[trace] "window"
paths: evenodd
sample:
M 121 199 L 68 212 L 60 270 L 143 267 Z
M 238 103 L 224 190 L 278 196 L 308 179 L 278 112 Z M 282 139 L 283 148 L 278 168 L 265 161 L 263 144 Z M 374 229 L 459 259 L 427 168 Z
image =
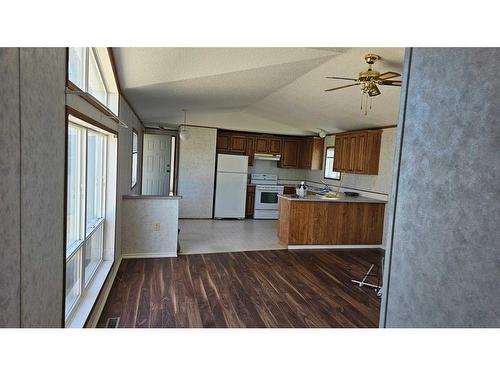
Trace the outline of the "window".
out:
M 66 318 L 71 314 L 103 259 L 105 215 L 107 145 L 108 135 L 85 126 L 83 121 L 70 116 L 68 128 L 67 195 L 67 211 L 66 224 L 67 230 L 66 253 Z
M 132 165 L 131 188 L 134 188 L 137 182 L 138 169 L 137 160 L 138 135 L 137 131 L 134 128 L 132 135 L 133 136 L 132 143 Z
M 107 48 L 94 48 L 72 47 L 68 49 L 68 79 L 81 90 L 86 92 L 116 115 L 118 115 L 118 87 L 114 75 L 111 60 Z
M 335 148 L 333 147 L 327 147 L 326 152 L 325 160 L 324 177 L 329 179 L 340 180 L 341 174 L 342 173 L 333 170 L 334 158 Z

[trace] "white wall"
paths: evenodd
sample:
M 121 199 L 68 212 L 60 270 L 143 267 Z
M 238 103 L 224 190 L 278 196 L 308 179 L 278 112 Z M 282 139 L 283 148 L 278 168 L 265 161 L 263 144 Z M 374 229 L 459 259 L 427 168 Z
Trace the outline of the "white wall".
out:
M 179 218 L 211 218 L 213 209 L 214 186 L 215 176 L 216 152 L 216 143 L 217 133 L 216 129 L 211 128 L 187 126 L 181 126 L 179 131 L 186 130 L 190 133 L 189 139 L 185 140 L 180 139 L 179 146 L 178 177 L 178 194 L 183 198 L 180 202 L 180 207 Z
M 139 198 L 126 198 L 122 199 L 122 257 L 175 257 L 177 253 L 178 219 L 179 200 L 174 198 L 167 198 L 163 199 L 144 196 Z M 155 224 L 159 224 L 159 229 L 155 228 Z
M 0 168 L 2 175 L 0 186 L 1 241 L 0 262 L 0 326 L 19 327 L 63 327 L 64 276 L 65 250 L 64 242 L 65 166 L 65 103 L 119 133 L 118 196 L 139 192 L 130 188 L 130 166 L 132 142 L 132 127 L 142 132 L 142 125 L 122 99 L 120 105 L 120 118 L 129 125 L 129 129 L 122 128 L 82 99 L 74 95 L 65 95 L 66 77 L 66 48 L 14 48 L 0 50 L 0 78 L 2 83 L 0 87 Z M 118 232 L 115 259 L 120 259 L 120 237 Z M 117 219 L 121 215 L 118 206 Z

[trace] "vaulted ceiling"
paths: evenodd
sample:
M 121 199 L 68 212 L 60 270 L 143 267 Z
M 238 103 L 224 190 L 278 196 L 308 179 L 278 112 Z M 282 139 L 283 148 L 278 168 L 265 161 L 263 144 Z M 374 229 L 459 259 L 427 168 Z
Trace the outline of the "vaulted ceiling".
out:
M 382 94 L 374 98 L 372 108 L 366 117 L 360 109 L 361 94 L 358 86 L 326 93 L 325 89 L 349 83 L 324 78 L 332 75 L 357 78 L 358 71 L 365 70 L 364 53 L 377 53 L 382 59 L 374 65 L 376 70 L 401 72 L 403 63 L 403 48 L 115 48 L 114 52 L 119 79 L 124 94 L 145 124 L 165 124 L 176 125 L 184 122 L 183 109 L 187 109 L 187 124 L 212 126 L 229 129 L 287 134 L 309 134 L 321 128 L 332 132 L 396 124 L 399 105 L 400 87 L 380 87 Z

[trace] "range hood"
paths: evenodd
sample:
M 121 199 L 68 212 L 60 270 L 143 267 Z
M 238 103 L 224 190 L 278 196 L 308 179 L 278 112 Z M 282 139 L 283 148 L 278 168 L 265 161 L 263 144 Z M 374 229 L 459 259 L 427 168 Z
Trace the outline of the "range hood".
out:
M 259 153 L 255 153 L 254 155 L 254 159 L 259 160 L 265 160 L 276 161 L 280 161 L 281 157 L 281 155 L 279 154 L 275 154 Z

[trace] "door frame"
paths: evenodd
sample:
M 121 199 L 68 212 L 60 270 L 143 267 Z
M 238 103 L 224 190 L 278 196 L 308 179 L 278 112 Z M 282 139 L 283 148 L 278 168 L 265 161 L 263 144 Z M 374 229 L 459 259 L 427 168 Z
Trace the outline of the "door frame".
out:
M 143 194 L 142 189 L 143 172 L 144 148 L 144 134 L 157 135 L 170 135 L 175 137 L 175 145 L 174 149 L 175 159 L 173 164 L 171 160 L 171 174 L 173 169 L 174 180 L 174 184 L 173 195 L 177 195 L 178 189 L 178 175 L 179 153 L 179 134 L 178 130 L 166 130 L 160 129 L 144 128 L 142 133 L 141 162 L 141 182 L 139 191 L 141 195 Z

